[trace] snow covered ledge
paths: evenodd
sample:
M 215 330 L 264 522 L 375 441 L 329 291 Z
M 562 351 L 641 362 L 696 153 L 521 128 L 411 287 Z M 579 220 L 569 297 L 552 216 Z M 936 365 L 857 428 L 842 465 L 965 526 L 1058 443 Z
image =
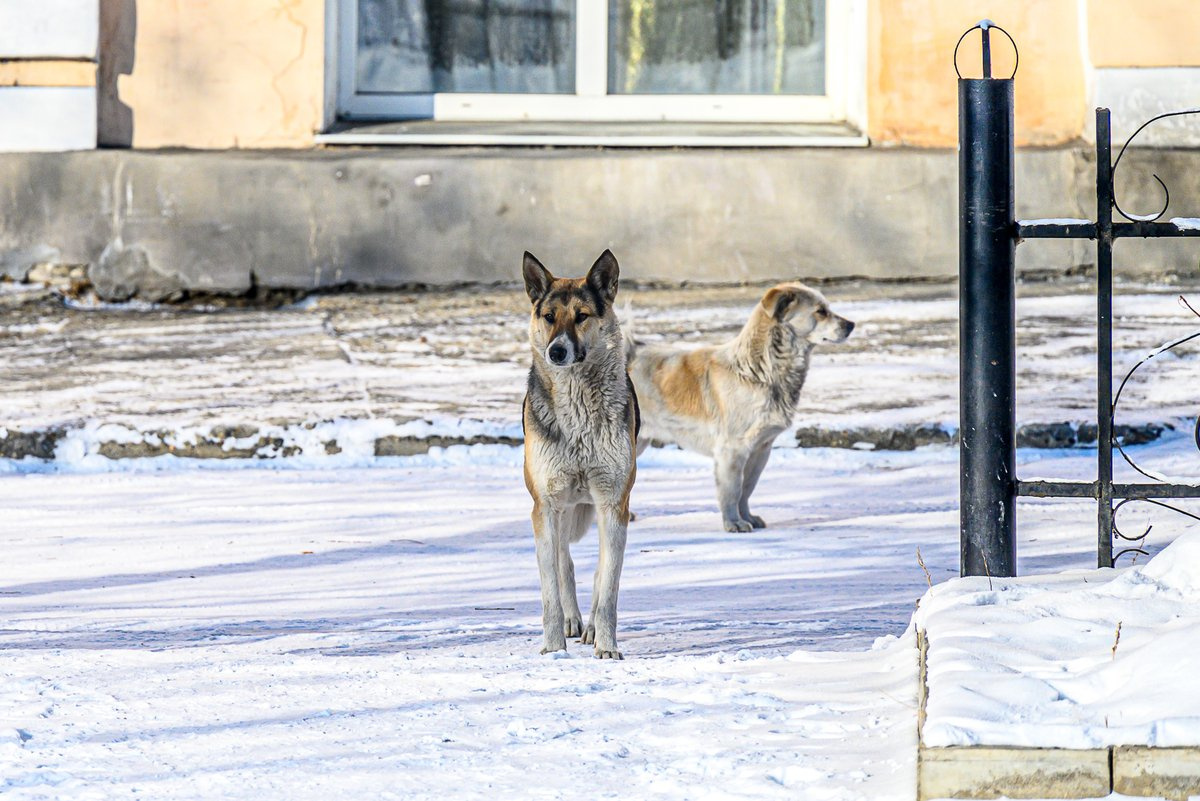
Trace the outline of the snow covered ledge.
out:
M 1132 796 L 1186 799 L 1200 790 L 1200 534 L 1191 531 L 1142 566 L 1010 579 L 956 579 L 929 590 L 915 615 L 920 655 L 918 798 L 1101 798 L 1115 792 Z

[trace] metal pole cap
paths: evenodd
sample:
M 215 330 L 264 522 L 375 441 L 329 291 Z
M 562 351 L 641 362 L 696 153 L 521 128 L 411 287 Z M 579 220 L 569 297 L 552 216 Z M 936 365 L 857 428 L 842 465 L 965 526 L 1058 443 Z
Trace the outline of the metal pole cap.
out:
M 1019 63 L 1019 51 L 1014 40 L 1005 30 L 988 19 L 984 19 L 965 31 L 957 42 L 954 50 L 953 63 L 957 76 L 961 81 L 963 77 L 957 63 L 957 57 L 960 46 L 968 34 L 975 30 L 980 30 L 982 35 L 982 63 L 984 79 L 992 79 L 991 48 L 990 31 L 994 29 L 1003 33 L 1013 46 L 1015 56 L 1014 69 L 1008 80 L 1014 79 Z

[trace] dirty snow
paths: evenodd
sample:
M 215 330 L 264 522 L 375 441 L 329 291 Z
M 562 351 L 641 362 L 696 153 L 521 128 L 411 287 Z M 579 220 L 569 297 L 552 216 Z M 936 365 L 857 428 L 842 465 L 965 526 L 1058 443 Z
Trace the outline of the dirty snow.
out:
M 17 431 L 109 424 L 151 443 L 166 433 L 186 441 L 206 434 L 215 426 L 253 426 L 303 447 L 314 442 L 304 427 L 347 420 L 399 426 L 423 420 L 432 434 L 469 422 L 490 435 L 507 436 L 517 429 L 528 358 L 525 330 L 528 304 L 519 290 L 490 291 L 321 297 L 281 310 L 232 309 L 208 312 L 160 308 L 136 312 L 121 309 L 65 310 L 59 304 L 24 304 L 0 327 L 0 359 L 6 367 L 5 393 L 0 393 L 0 423 Z M 926 424 L 957 428 L 957 302 L 948 286 L 848 285 L 824 287 L 834 308 L 859 324 L 845 344 L 818 349 L 796 420 L 797 426 L 851 427 Z M 1094 418 L 1094 300 L 1089 282 L 1068 286 L 1023 284 L 1018 302 L 1018 403 L 1021 422 L 1085 421 Z M 764 290 L 761 286 L 708 289 L 628 291 L 637 336 L 646 342 L 715 343 L 733 337 Z M 1175 299 L 1192 287 L 1141 285 L 1119 288 L 1114 304 L 1116 374 L 1162 344 L 1200 329 L 1200 322 Z M 1195 414 L 1191 388 L 1200 378 L 1200 358 L 1186 346 L 1140 371 L 1123 396 L 1118 423 L 1173 422 Z M 91 434 L 71 434 L 85 450 Z

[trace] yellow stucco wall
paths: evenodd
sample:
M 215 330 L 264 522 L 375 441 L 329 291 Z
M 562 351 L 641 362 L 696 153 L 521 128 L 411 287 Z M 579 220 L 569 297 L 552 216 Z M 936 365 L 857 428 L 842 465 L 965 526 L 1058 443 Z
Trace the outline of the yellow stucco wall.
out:
M 1094 67 L 1155 67 L 1200 66 L 1200 5 L 1194 0 L 1149 0 L 1142 2 L 1127 0 L 1088 0 L 1088 36 L 1091 59 Z
M 963 31 L 983 18 L 990 18 L 1010 33 L 1020 47 L 1021 63 L 1015 83 L 1017 144 L 1022 145 L 1051 145 L 1076 139 L 1082 131 L 1086 104 L 1078 4 L 1072 0 L 870 0 L 869 13 L 867 90 L 869 135 L 879 144 L 950 147 L 957 143 L 957 85 L 950 54 Z M 958 58 L 964 77 L 979 77 L 981 60 L 978 31 L 964 42 Z M 993 33 L 994 75 L 1009 74 L 1013 65 L 1012 48 L 1000 33 Z
M 116 6 L 125 6 L 123 24 L 102 25 L 102 64 L 127 62 L 115 71 L 115 89 L 107 100 L 127 107 L 134 147 L 248 148 L 311 147 L 314 133 L 321 127 L 324 100 L 325 0 L 105 0 L 110 9 L 102 9 L 102 20 Z M 106 110 L 101 99 L 102 138 L 105 142 Z M 123 37 L 113 33 L 116 28 L 125 31 Z
M 244 148 L 311 147 L 325 117 L 325 0 L 101 0 L 101 51 L 99 73 L 100 141 L 141 147 Z M 1200 66 L 1200 15 L 1195 14 L 1196 0 L 1156 0 L 1152 3 L 1127 0 L 869 0 L 866 85 L 869 136 L 878 145 L 953 147 L 957 139 L 956 85 L 950 55 L 962 30 L 987 16 L 1006 28 L 1020 44 L 1022 63 L 1016 83 L 1018 145 L 1055 145 L 1080 138 L 1090 110 L 1086 79 L 1089 67 Z M 979 69 L 978 33 L 963 45 L 959 63 Z M 996 73 L 1011 68 L 1011 51 L 998 34 L 994 50 Z

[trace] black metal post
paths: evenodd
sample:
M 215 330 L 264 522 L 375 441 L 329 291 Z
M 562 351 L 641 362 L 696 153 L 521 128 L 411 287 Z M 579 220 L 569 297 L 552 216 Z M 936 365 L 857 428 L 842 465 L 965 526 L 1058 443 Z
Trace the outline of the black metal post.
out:
M 1098 532 L 1097 561 L 1099 567 L 1113 567 L 1112 537 L 1113 529 L 1112 348 L 1112 298 L 1113 196 L 1110 111 L 1104 107 L 1096 110 L 1096 156 L 1097 212 L 1096 231 L 1097 253 L 1097 463 Z
M 1016 567 L 1015 530 L 1015 262 L 1016 228 L 1014 217 L 1014 96 L 1012 79 L 959 79 L 960 307 L 960 534 L 962 575 L 1014 576 Z M 985 75 L 990 74 L 990 64 L 985 64 Z

